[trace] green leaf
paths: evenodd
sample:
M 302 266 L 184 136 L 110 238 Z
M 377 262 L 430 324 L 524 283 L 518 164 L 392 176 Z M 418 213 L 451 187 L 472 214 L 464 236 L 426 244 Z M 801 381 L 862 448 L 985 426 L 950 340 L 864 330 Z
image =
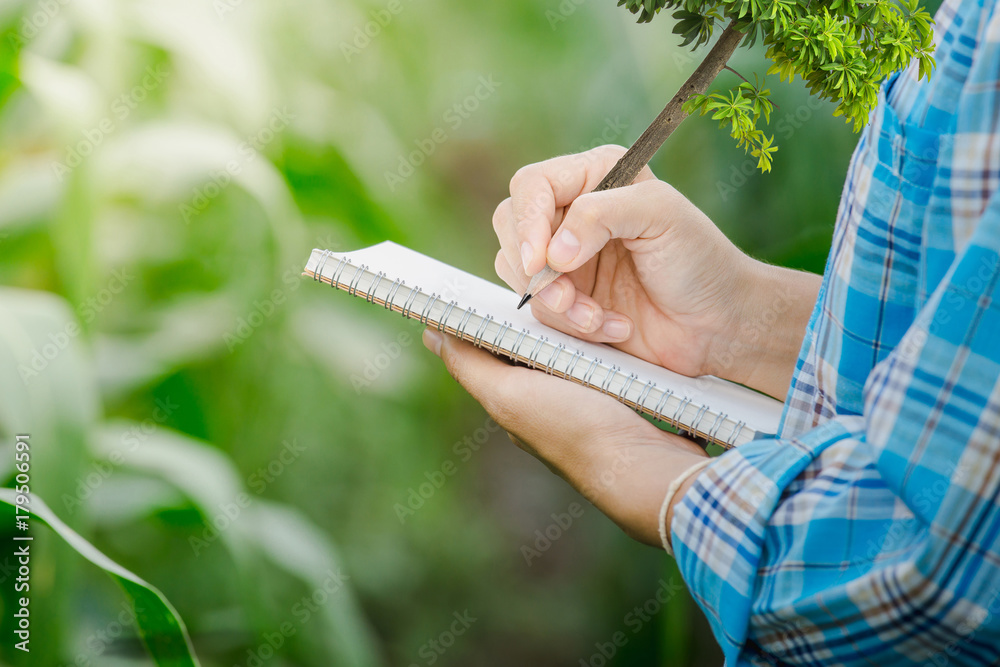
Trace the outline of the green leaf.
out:
M 334 546 L 322 532 L 294 510 L 252 495 L 244 486 L 239 473 L 227 456 L 186 436 L 162 426 L 146 436 L 142 447 L 129 453 L 126 465 L 130 469 L 162 480 L 191 500 L 208 525 L 219 508 L 244 494 L 249 501 L 240 505 L 242 513 L 218 534 L 232 557 L 236 568 L 247 578 L 258 569 L 261 556 L 313 589 L 320 589 L 329 571 L 339 571 L 341 560 Z M 378 664 L 374 634 L 368 626 L 348 584 L 332 595 L 318 614 L 321 626 L 315 630 L 325 645 L 325 661 L 339 667 L 369 667 Z M 106 456 L 118 447 L 125 432 L 134 425 L 115 421 L 101 431 L 95 447 Z
M 158 667 L 197 667 L 199 663 L 195 654 L 182 619 L 167 599 L 158 589 L 111 560 L 60 520 L 37 494 L 30 497 L 30 511 L 33 516 L 48 526 L 79 554 L 105 571 L 122 586 L 133 608 L 139 633 L 152 659 Z M 0 502 L 11 508 L 17 506 L 15 490 L 8 488 L 0 488 Z
M 341 559 L 325 535 L 295 510 L 281 505 L 260 500 L 249 511 L 248 522 L 255 528 L 244 535 L 255 549 L 273 563 L 315 590 L 322 589 L 327 573 L 338 571 Z M 375 638 L 349 588 L 344 586 L 322 607 L 319 613 L 323 629 L 321 635 L 331 664 L 346 667 L 369 667 L 379 664 Z
M 773 137 L 767 137 L 762 134 L 759 136 L 757 148 L 751 150 L 751 155 L 758 158 L 758 162 L 757 167 L 764 172 L 769 172 L 772 164 L 772 158 L 771 154 L 777 151 L 778 147 L 773 145 Z

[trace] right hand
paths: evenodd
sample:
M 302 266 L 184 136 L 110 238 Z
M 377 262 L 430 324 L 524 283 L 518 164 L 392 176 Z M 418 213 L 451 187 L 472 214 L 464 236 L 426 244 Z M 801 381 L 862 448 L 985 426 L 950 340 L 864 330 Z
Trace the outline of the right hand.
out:
M 587 340 L 608 343 L 640 358 L 689 376 L 713 374 L 744 382 L 750 371 L 730 363 L 722 369 L 715 359 L 732 359 L 730 351 L 762 265 L 739 251 L 696 206 L 645 167 L 632 185 L 596 193 L 591 192 L 626 150 L 618 146 L 603 146 L 580 154 L 560 157 L 520 168 L 510 182 L 511 197 L 499 204 L 492 221 L 502 247 L 496 258 L 496 273 L 514 290 L 523 294 L 530 277 L 546 264 L 565 274 L 529 302 L 536 318 L 545 324 Z

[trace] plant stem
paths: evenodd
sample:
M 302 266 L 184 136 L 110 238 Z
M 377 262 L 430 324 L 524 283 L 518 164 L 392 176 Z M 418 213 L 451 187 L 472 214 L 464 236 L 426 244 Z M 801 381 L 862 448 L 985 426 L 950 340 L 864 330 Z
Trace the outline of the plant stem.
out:
M 723 69 L 727 70 L 727 71 L 731 72 L 737 76 L 743 81 L 747 83 L 751 83 L 744 76 L 734 69 L 728 65 L 724 65 Z
M 631 184 L 642 169 L 666 140 L 688 115 L 683 109 L 684 104 L 692 95 L 703 94 L 722 69 L 745 35 L 731 25 L 724 30 L 719 39 L 704 59 L 659 114 L 609 172 L 594 191 L 606 190 Z

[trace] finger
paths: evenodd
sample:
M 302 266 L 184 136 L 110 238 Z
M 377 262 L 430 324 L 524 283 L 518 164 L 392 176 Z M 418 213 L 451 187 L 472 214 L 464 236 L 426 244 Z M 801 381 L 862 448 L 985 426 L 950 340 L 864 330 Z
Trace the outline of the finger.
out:
M 596 187 L 625 151 L 624 147 L 609 145 L 595 148 L 579 154 L 559 157 L 523 167 L 517 171 L 511 181 L 510 188 L 514 220 L 517 233 L 517 247 L 527 275 L 533 275 L 545 265 L 544 252 L 556 224 L 555 215 L 557 209 L 568 205 L 581 195 Z M 645 180 L 653 177 L 647 166 L 636 180 Z
M 623 342 L 630 338 L 633 327 L 630 318 L 611 311 L 610 318 L 598 302 L 588 295 L 578 291 L 569 277 L 564 275 L 558 278 L 531 301 L 533 315 L 546 325 L 577 336 L 594 334 L 586 339 L 598 342 Z M 514 289 L 520 293 L 526 285 L 526 280 L 520 271 L 517 276 L 507 263 L 502 252 L 498 252 L 495 265 L 498 275 Z
M 503 413 L 515 412 L 519 404 L 519 392 L 510 390 L 518 383 L 518 374 L 531 371 L 509 365 L 491 354 L 449 334 L 443 334 L 431 328 L 425 328 L 422 339 L 426 347 L 439 356 L 454 379 L 466 389 L 503 427 L 507 425 L 498 418 L 498 410 Z
M 495 270 L 498 276 L 512 289 L 519 294 L 523 294 L 528 284 L 528 279 L 521 268 L 513 269 L 509 263 L 503 251 L 503 249 L 497 252 L 495 263 Z
M 560 276 L 552 283 L 544 289 L 536 294 L 531 303 L 544 305 L 548 310 L 559 313 L 564 312 L 571 307 L 575 299 L 576 289 L 569 277 L 565 276 Z
M 575 302 L 563 313 L 554 312 L 543 306 L 537 304 L 532 300 L 532 313 L 541 323 L 591 342 L 606 343 L 621 343 L 630 339 L 635 329 L 634 324 L 628 316 L 615 311 L 605 310 L 589 296 L 576 292 Z
M 577 198 L 567 211 L 563 221 L 548 247 L 546 260 L 553 269 L 564 273 L 574 270 L 596 255 L 612 238 L 627 239 L 654 238 L 666 231 L 672 219 L 678 218 L 678 209 L 694 207 L 668 184 L 656 179 L 611 190 L 585 194 Z
M 527 283 L 528 277 L 524 270 L 524 265 L 520 249 L 520 242 L 516 233 L 514 216 L 511 198 L 506 198 L 496 209 L 493 216 L 493 227 L 499 241 L 504 258 L 511 271 L 516 282 L 520 287 L 500 276 L 515 290 L 521 292 Z
M 531 278 L 524 271 L 522 259 L 517 248 L 518 240 L 514 226 L 509 197 L 498 209 L 494 216 L 494 228 L 501 243 L 501 248 L 495 261 L 495 268 L 498 276 L 502 279 L 513 289 L 519 293 L 523 293 Z M 561 207 L 556 210 L 556 226 L 561 223 L 565 208 Z

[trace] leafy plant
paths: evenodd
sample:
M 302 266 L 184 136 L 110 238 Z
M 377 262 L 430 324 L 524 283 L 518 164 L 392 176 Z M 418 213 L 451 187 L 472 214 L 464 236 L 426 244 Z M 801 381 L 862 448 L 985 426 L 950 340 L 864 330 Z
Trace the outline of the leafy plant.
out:
M 155 664 L 159 667 L 195 667 L 199 664 L 183 621 L 169 601 L 158 589 L 111 560 L 65 524 L 55 514 L 38 496 L 32 496 L 30 503 L 30 511 L 34 518 L 48 526 L 82 556 L 103 570 L 121 586 L 135 615 L 135 622 L 141 638 Z M 14 489 L 0 488 L 0 505 L 8 510 L 18 506 Z
M 406 10 L 348 64 L 337 46 L 373 20 L 365 0 L 258 3 L 64 3 L 12 0 L 0 12 L 0 137 L 0 283 L 19 287 L 0 291 L 0 477 L 11 483 L 13 433 L 32 433 L 32 493 L 46 499 L 64 522 L 108 557 L 158 587 L 180 613 L 203 665 L 249 664 L 287 620 L 297 625 L 266 665 L 365 665 L 421 663 L 420 648 L 446 628 L 459 605 L 485 614 L 435 665 L 575 664 L 621 625 L 622 613 L 648 597 L 656 580 L 679 576 L 661 554 L 633 542 L 595 511 L 528 568 L 517 548 L 578 497 L 518 451 L 508 453 L 498 432 L 404 525 L 390 509 L 452 455 L 451 444 L 482 427 L 486 415 L 419 345 L 419 328 L 408 328 L 411 345 L 359 399 L 348 378 L 411 324 L 298 285 L 302 257 L 313 247 L 352 249 L 389 237 L 486 276 L 492 271 L 495 237 L 488 221 L 505 175 L 530 160 L 621 138 L 629 127 L 590 99 L 644 100 L 643 81 L 684 79 L 667 58 L 594 80 L 607 55 L 592 45 L 619 41 L 627 27 L 607 19 L 614 5 L 573 4 L 573 23 L 554 33 L 535 0 L 473 5 L 452 0 Z M 675 143 L 679 153 L 701 150 L 698 164 L 662 161 L 658 168 L 754 256 L 821 272 L 838 192 L 837 170 L 782 170 L 741 189 L 754 159 L 735 164 L 715 148 L 732 141 L 708 123 L 694 123 Z M 5 624 L 0 653 L 2 665 L 151 664 L 134 621 L 112 642 L 88 642 L 128 600 L 103 570 L 86 561 L 51 530 L 39 528 L 33 546 L 32 619 L 32 653 L 24 656 Z M 723 660 L 694 601 L 684 591 L 622 649 L 623 664 L 702 665 Z M 823 151 L 830 164 L 846 165 L 851 146 L 848 128 L 824 113 L 781 150 L 787 162 Z M 390 192 L 382 173 L 440 125 L 449 136 L 403 186 Z M 497 63 L 503 87 L 454 130 L 441 117 Z M 341 566 L 348 584 L 300 626 L 291 608 Z M 286 437 L 309 451 L 259 494 L 247 479 L 276 457 Z M 254 499 L 232 526 L 196 556 L 192 545 L 241 491 Z M 285 105 L 298 119 L 248 160 L 239 147 Z M 52 168 L 98 129 L 106 117 L 115 129 L 61 181 Z M 286 296 L 270 317 L 230 352 L 225 337 L 270 301 L 275 289 Z M 171 74 L 122 120 L 114 111 L 157 64 Z M 130 277 L 124 290 L 92 307 L 120 270 Z M 804 106 L 805 87 L 792 84 L 782 105 Z M 582 89 L 592 96 L 566 117 L 566 97 Z M 558 81 L 537 75 L 539 61 L 560 67 Z M 46 355 L 78 325 L 81 331 L 52 359 Z M 232 182 L 206 203 L 198 197 L 231 176 Z M 728 216 L 751 205 L 760 213 L 750 221 Z M 8 608 L 15 592 L 9 577 L 0 599 Z M 198 213 L 185 221 L 179 207 L 194 204 Z M 95 471 L 114 471 L 92 490 Z M 0 553 L 0 574 L 13 556 Z
M 754 84 L 746 80 L 727 91 L 706 94 L 707 88 L 739 45 L 752 46 L 760 39 L 772 64 L 766 72 L 789 82 L 799 75 L 812 95 L 836 103 L 835 115 L 844 117 L 857 133 L 876 104 L 879 84 L 885 77 L 916 60 L 919 78 L 929 77 L 934 66 L 931 16 L 914 0 L 831 0 L 827 2 L 808 0 L 618 0 L 644 24 L 664 9 L 673 10 L 674 32 L 682 38 L 681 45 L 696 48 L 708 42 L 718 24 L 727 24 L 718 42 L 646 132 L 653 131 L 641 150 L 650 156 L 689 113 L 711 114 L 739 145 L 758 159 L 757 168 L 769 172 L 775 147 L 772 136 L 757 127 L 762 115 L 766 123 L 775 104 L 769 100 L 770 92 L 756 76 Z

